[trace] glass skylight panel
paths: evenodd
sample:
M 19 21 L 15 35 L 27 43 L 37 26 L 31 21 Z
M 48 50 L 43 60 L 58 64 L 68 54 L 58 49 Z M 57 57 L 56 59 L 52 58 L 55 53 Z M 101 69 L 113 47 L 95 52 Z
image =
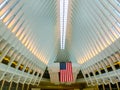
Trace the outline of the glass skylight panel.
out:
M 68 8 L 68 0 L 60 0 L 60 39 L 61 49 L 64 49 L 65 47 L 66 31 L 67 27 L 67 22 Z

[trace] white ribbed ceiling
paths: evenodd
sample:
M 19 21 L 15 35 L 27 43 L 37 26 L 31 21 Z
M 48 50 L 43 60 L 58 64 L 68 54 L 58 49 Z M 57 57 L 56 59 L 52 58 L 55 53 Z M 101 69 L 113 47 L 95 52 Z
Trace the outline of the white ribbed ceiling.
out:
M 25 18 L 25 19 L 28 23 L 29 27 L 28 32 L 31 32 L 31 34 L 34 34 L 30 36 L 33 38 L 29 39 L 33 42 L 32 43 L 36 49 L 37 51 L 37 53 L 40 59 L 41 60 L 47 64 L 50 59 L 50 58 L 54 57 L 55 46 L 55 42 L 53 41 L 55 41 L 56 19 L 56 1 L 54 0 L 25 0 L 24 9 L 23 7 Z
M 118 46 L 114 44 L 113 43 L 119 38 L 120 34 L 120 1 L 118 0 L 71 0 L 73 1 L 72 18 L 71 22 L 72 26 L 72 33 L 71 48 L 70 53 L 72 53 L 75 57 L 78 63 L 82 64 L 83 63 L 91 59 L 92 59 L 106 49 L 106 48 L 110 46 L 110 47 L 105 53 L 103 52 L 103 55 L 99 57 L 102 59 L 103 59 L 109 55 L 110 55 L 116 51 L 119 46 Z M 111 46 L 110 45 L 112 44 L 114 45 Z
M 65 49 L 63 50 L 60 49 L 60 1 L 58 0 L 1 0 L 0 2 L 1 6 L 0 7 L 1 11 L 0 15 L 1 19 L 5 24 L 17 37 L 25 46 L 29 51 L 45 64 L 48 64 L 49 60 L 51 62 L 57 61 L 61 62 L 62 61 L 68 61 L 77 62 L 81 64 L 92 58 L 100 53 L 106 48 L 119 38 L 120 34 L 118 33 L 120 33 L 119 29 L 120 25 L 119 20 L 120 22 L 120 1 L 118 0 L 69 0 L 68 9 L 67 23 L 65 45 Z M 114 50 L 110 50 L 110 52 L 115 51 L 116 51 L 117 46 L 113 45 Z M 11 22 L 12 18 L 14 20 Z
M 68 61 L 77 62 L 81 64 L 91 59 L 95 56 L 100 53 L 106 48 L 119 38 L 119 32 L 118 27 L 119 29 L 119 23 L 116 21 L 119 17 L 119 4 L 117 0 L 113 0 L 109 1 L 105 0 L 106 1 L 96 0 L 91 0 L 93 1 L 87 0 L 69 0 L 68 11 L 67 24 L 66 33 L 67 31 L 66 38 L 66 43 L 65 50 L 61 50 L 60 47 L 60 10 L 60 4 L 59 0 L 39 0 L 36 2 L 33 0 L 30 1 L 28 0 L 26 1 L 25 2 L 24 11 L 25 19 L 30 23 L 27 25 L 30 25 L 29 32 L 31 31 L 33 34 L 32 39 L 34 39 L 33 42 L 35 48 L 37 49 L 39 56 L 43 61 L 48 63 L 49 60 L 53 60 L 51 62 L 55 60 L 60 62 L 61 61 Z M 115 50 L 111 50 L 111 52 L 113 51 Z

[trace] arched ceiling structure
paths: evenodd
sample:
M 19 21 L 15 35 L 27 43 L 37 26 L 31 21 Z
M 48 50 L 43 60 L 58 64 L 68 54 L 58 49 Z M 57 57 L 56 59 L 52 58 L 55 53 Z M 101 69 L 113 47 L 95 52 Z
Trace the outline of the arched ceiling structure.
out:
M 0 62 L 6 56 L 13 57 L 18 59 L 23 57 L 26 61 L 21 64 L 26 64 L 27 60 L 33 62 L 28 64 L 35 66 L 39 72 L 43 73 L 48 65 L 55 62 L 65 62 L 70 61 L 79 64 L 80 68 L 85 75 L 87 71 L 83 70 L 89 67 L 88 66 L 92 65 L 96 62 L 103 60 L 109 57 L 114 56 L 116 52 L 119 52 L 120 46 L 119 42 L 120 32 L 120 0 L 0 0 L 0 45 L 1 49 L 0 52 L 2 53 L 0 57 Z M 63 1 L 63 10 L 61 11 L 60 1 Z M 61 12 L 62 14 L 64 16 L 61 16 Z M 61 44 L 63 48 L 61 48 Z M 11 59 L 14 61 L 16 60 Z M 68 3 L 68 7 L 67 4 L 65 4 Z M 67 12 L 67 14 L 64 13 Z M 20 60 L 16 61 L 17 62 Z M 110 63 L 113 61 L 109 62 Z

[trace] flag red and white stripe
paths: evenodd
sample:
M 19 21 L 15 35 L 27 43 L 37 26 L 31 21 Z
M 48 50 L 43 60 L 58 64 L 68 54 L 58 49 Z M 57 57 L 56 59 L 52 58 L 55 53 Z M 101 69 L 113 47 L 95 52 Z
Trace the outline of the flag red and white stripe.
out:
M 60 82 L 73 82 L 73 76 L 72 67 L 72 63 L 70 62 L 66 62 L 68 63 L 62 63 L 65 65 L 61 65 L 62 69 L 60 69 Z

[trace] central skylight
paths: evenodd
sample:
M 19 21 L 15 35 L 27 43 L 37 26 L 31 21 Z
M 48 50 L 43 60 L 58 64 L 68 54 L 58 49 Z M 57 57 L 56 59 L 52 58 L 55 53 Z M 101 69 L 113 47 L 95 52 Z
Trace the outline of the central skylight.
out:
M 68 0 L 60 0 L 60 39 L 61 49 L 65 49 L 65 43 L 66 33 L 67 25 L 67 21 L 68 7 L 68 2 L 69 4 Z

